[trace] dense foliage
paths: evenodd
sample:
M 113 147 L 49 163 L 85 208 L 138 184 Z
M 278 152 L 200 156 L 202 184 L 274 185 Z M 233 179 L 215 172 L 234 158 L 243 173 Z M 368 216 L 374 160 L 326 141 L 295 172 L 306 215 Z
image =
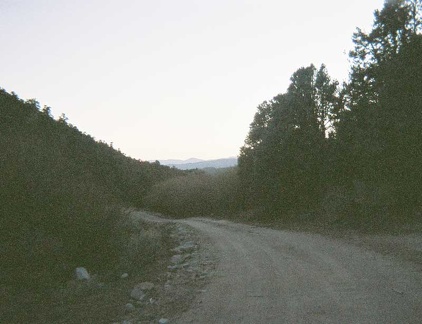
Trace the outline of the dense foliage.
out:
M 163 213 L 167 215 L 178 217 L 201 216 L 226 215 L 234 213 L 238 211 L 240 207 L 239 186 L 239 180 L 236 168 L 229 168 L 212 174 L 196 170 L 188 175 L 172 178 L 166 181 L 156 184 L 145 198 L 145 204 L 149 209 Z
M 68 123 L 64 116 L 56 120 L 52 118 L 49 107 L 40 108 L 35 100 L 24 101 L 0 88 L 0 173 L 1 261 L 1 282 L 40 282 L 31 279 L 43 279 L 49 278 L 53 281 L 69 275 L 76 266 L 85 266 L 95 270 L 113 267 L 119 259 L 119 223 L 123 221 L 121 206 L 142 206 L 144 196 L 154 184 L 180 174 L 182 172 L 154 163 L 142 162 L 129 158 L 103 142 L 98 142 Z
M 330 78 L 323 64 L 318 70 L 313 65 L 301 68 L 293 74 L 288 91 L 259 106 L 239 158 L 239 173 L 244 193 L 244 207 L 249 208 L 265 207 L 276 215 L 294 215 L 301 212 L 326 211 L 331 208 L 336 217 L 348 217 L 352 219 L 377 219 L 381 222 L 387 218 L 397 220 L 398 215 L 412 215 L 422 205 L 422 174 L 420 164 L 422 160 L 422 1 L 418 0 L 385 1 L 384 9 L 376 11 L 372 30 L 368 35 L 359 29 L 353 36 L 355 47 L 350 56 L 352 63 L 349 82 L 341 86 Z

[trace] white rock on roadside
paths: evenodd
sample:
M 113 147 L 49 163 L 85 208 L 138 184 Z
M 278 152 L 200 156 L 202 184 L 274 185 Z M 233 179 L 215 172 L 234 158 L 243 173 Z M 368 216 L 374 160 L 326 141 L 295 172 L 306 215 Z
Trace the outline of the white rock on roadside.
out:
M 125 306 L 125 310 L 128 312 L 132 312 L 136 309 L 134 305 L 131 303 L 127 303 Z
M 165 318 L 161 318 L 158 323 L 161 324 L 165 324 L 169 323 L 169 320 Z
M 175 255 L 172 256 L 170 261 L 172 262 L 170 263 L 177 264 L 178 264 L 182 262 L 183 260 L 183 256 L 179 254 Z
M 86 268 L 82 267 L 77 267 L 75 271 L 76 277 L 79 280 L 90 280 L 91 278 Z
M 121 276 L 122 279 L 128 278 L 129 277 L 128 273 L 123 273 Z
M 132 290 L 130 294 L 130 297 L 134 299 L 139 301 L 143 299 L 145 297 L 145 293 L 144 292 L 139 286 L 140 285 L 136 285 Z
M 188 252 L 192 251 L 196 249 L 196 244 L 192 241 L 188 241 L 176 248 L 177 249 L 184 252 Z
M 143 282 L 135 286 L 144 291 L 148 291 L 153 289 L 155 287 L 153 283 L 149 282 Z

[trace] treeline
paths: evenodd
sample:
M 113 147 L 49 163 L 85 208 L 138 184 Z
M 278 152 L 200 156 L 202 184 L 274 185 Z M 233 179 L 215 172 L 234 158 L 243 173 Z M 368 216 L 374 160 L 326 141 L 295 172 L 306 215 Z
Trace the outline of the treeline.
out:
M 154 184 L 172 177 L 182 175 L 181 171 L 154 163 L 142 162 L 128 157 L 103 142 L 97 142 L 90 136 L 79 131 L 76 127 L 68 124 L 65 115 L 56 120 L 51 116 L 49 107 L 40 108 L 39 103 L 34 100 L 22 100 L 0 88 L 0 208 L 1 280 L 2 284 L 44 284 L 48 278 L 53 283 L 70 276 L 76 266 L 84 266 L 93 271 L 110 269 L 117 265 L 121 254 L 122 234 L 124 219 L 121 207 L 128 206 L 143 207 L 145 195 Z
M 172 215 L 184 216 L 193 215 L 234 214 L 271 220 L 314 222 L 324 224 L 342 224 L 364 228 L 382 226 L 420 220 L 422 195 L 422 0 L 417 0 L 386 1 L 382 10 L 375 11 L 373 28 L 368 34 L 358 29 L 353 36 L 354 48 L 350 53 L 350 73 L 348 82 L 341 84 L 331 78 L 325 65 L 302 67 L 293 74 L 287 91 L 259 105 L 244 145 L 240 151 L 238 168 L 217 177 L 201 175 L 169 180 L 154 187 L 147 199 L 147 205 L 156 210 Z
M 350 53 L 351 69 L 349 82 L 341 85 L 330 78 L 324 64 L 318 69 L 312 65 L 301 68 L 294 73 L 287 91 L 260 105 L 252 123 L 239 158 L 239 171 L 241 187 L 246 189 L 243 202 L 246 209 L 264 207 L 266 215 L 273 217 L 295 218 L 299 214 L 308 214 L 311 219 L 352 222 L 361 225 L 371 222 L 375 225 L 388 221 L 406 221 L 405 215 L 417 215 L 422 203 L 422 22 L 422 1 L 418 0 L 385 1 L 383 9 L 375 11 L 373 28 L 368 34 L 359 29 L 353 36 L 354 48 Z

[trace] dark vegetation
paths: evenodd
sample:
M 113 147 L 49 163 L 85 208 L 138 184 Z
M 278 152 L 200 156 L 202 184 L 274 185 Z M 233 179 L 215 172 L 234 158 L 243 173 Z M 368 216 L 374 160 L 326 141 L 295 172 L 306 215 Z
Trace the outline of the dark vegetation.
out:
M 422 1 L 405 0 L 399 1 L 386 1 L 383 9 L 375 12 L 375 19 L 372 31 L 367 34 L 358 29 L 353 36 L 355 48 L 350 54 L 352 64 L 349 82 L 340 86 L 336 81 L 331 80 L 323 64 L 318 70 L 312 65 L 298 70 L 293 74 L 288 91 L 259 106 L 239 159 L 242 187 L 247 188 L 245 203 L 252 208 L 264 206 L 271 219 L 281 215 L 288 220 L 305 214 L 307 220 L 325 223 L 337 222 L 360 227 L 377 227 L 390 223 L 405 223 L 418 216 L 422 201 L 421 173 L 422 147 L 422 47 L 421 22 Z
M 161 166 L 157 163 L 141 162 L 126 156 L 105 143 L 96 141 L 67 122 L 64 116 L 56 120 L 52 118 L 49 106 L 41 109 L 35 100 L 24 101 L 0 88 L 0 214 L 1 220 L 0 235 L 1 253 L 0 278 L 2 287 L 38 288 L 56 284 L 72 277 L 76 266 L 84 266 L 94 273 L 110 271 L 121 266 L 121 257 L 129 246 L 131 233 L 128 229 L 126 216 L 121 209 L 128 206 L 142 207 L 144 198 L 149 189 L 158 182 L 180 175 L 182 171 Z M 148 244 L 144 244 L 144 250 L 148 253 Z M 144 255 L 144 260 L 153 261 Z
M 385 1 L 383 9 L 375 11 L 373 28 L 368 34 L 358 29 L 353 36 L 354 48 L 350 53 L 351 64 L 349 81 L 343 84 L 331 79 L 324 64 L 318 68 L 312 65 L 298 69 L 291 78 L 291 83 L 287 91 L 259 105 L 248 135 L 240 152 L 237 179 L 233 172 L 215 178 L 202 175 L 170 180 L 155 187 L 148 197 L 148 205 L 167 214 L 194 215 L 230 214 L 236 209 L 240 215 L 253 215 L 257 220 L 308 223 L 313 223 L 325 226 L 342 226 L 366 229 L 412 224 L 421 220 L 422 190 L 422 22 L 422 0 L 417 0 Z
M 230 215 L 237 212 L 240 207 L 239 178 L 237 172 L 237 168 L 222 169 L 219 173 L 215 170 L 211 173 L 203 171 L 197 170 L 186 175 L 169 179 L 154 186 L 146 197 L 144 202 L 149 209 L 171 216 L 177 217 Z
M 67 122 L 64 115 L 57 120 L 52 117 L 49 107 L 40 108 L 35 100 L 22 100 L 0 88 L 0 238 L 1 250 L 0 281 L 2 294 L 8 287 L 27 289 L 54 286 L 70 278 L 76 266 L 84 266 L 94 273 L 107 272 L 153 261 L 159 248 L 155 243 L 161 239 L 142 225 L 134 231 L 121 207 L 141 207 L 179 217 L 193 216 L 252 215 L 256 220 L 308 223 L 364 228 L 420 224 L 422 212 L 422 56 L 422 0 L 417 0 L 386 1 L 382 10 L 376 11 L 373 29 L 367 34 L 358 29 L 352 37 L 356 48 L 350 53 L 351 65 L 349 81 L 341 85 L 330 77 L 324 64 L 318 68 L 312 65 L 298 69 L 293 75 L 288 90 L 259 105 L 239 157 L 239 166 L 211 174 L 197 170 L 188 172 L 130 158 L 103 142 L 99 142 Z

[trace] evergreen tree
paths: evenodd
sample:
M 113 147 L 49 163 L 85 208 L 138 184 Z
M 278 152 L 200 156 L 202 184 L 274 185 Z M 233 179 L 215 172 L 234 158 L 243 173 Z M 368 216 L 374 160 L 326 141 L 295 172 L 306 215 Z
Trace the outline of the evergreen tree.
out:
M 319 193 L 324 185 L 324 153 L 326 146 L 328 131 L 334 132 L 334 109 L 337 99 L 337 83 L 331 81 L 324 65 L 318 70 L 311 64 L 309 67 L 299 69 L 291 76 L 291 83 L 286 93 L 276 96 L 269 102 L 265 102 L 259 106 L 244 146 L 241 150 L 239 161 L 240 178 L 248 192 L 247 197 L 253 200 L 252 205 L 264 205 L 279 210 L 287 210 L 291 208 L 308 208 L 318 200 Z

